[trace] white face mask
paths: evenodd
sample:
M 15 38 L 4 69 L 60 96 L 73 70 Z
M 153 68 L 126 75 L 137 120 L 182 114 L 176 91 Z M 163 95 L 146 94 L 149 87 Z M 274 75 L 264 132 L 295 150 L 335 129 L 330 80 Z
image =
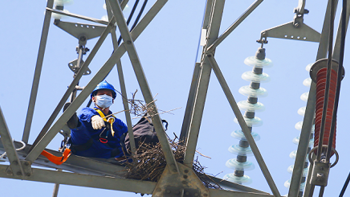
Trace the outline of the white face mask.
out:
M 113 102 L 113 100 L 111 96 L 105 95 L 96 95 L 95 98 L 95 104 L 100 107 L 103 108 L 107 108 L 111 106 Z

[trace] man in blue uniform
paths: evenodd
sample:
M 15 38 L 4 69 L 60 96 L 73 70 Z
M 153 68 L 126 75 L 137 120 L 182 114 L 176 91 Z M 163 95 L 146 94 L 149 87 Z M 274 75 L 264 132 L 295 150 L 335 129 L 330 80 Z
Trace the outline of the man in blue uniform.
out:
M 127 131 L 127 126 L 119 119 L 113 116 L 109 108 L 113 104 L 116 97 L 116 93 L 114 87 L 106 81 L 101 81 L 91 94 L 92 103 L 96 104 L 94 108 L 84 107 L 79 115 L 79 121 L 75 114 L 67 123 L 71 130 L 71 147 L 72 153 L 80 156 L 100 158 L 114 158 L 118 160 L 124 159 L 124 153 L 122 149 L 124 145 L 122 137 Z

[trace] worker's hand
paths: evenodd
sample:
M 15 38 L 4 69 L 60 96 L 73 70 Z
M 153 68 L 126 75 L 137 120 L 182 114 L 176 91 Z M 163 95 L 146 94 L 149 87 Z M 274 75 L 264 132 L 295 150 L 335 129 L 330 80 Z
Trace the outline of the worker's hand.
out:
M 101 127 L 105 127 L 105 125 L 104 120 L 100 117 L 101 116 L 95 115 L 91 117 L 91 121 L 93 129 L 97 130 L 103 128 Z

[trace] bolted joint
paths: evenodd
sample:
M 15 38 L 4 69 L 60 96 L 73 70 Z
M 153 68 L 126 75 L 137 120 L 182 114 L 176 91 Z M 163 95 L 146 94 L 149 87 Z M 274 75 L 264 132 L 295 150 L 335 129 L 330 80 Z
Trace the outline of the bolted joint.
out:
M 206 55 L 206 56 L 210 58 L 214 56 L 215 55 L 211 52 L 207 52 Z

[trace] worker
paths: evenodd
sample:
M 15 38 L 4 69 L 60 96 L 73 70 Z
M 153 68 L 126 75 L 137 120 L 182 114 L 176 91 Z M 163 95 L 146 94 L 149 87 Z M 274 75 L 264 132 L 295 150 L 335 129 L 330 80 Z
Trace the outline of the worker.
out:
M 78 115 L 74 114 L 67 123 L 71 130 L 71 134 L 70 141 L 72 153 L 80 156 L 100 158 L 106 158 L 104 159 L 115 158 L 117 161 L 125 159 L 123 137 L 127 132 L 127 126 L 119 119 L 115 117 L 109 109 L 117 95 L 113 86 L 106 81 L 100 82 L 91 94 L 90 97 L 95 106 L 94 108 L 88 108 L 90 107 L 83 108 L 78 119 Z M 68 107 L 70 103 L 65 105 L 64 110 Z

